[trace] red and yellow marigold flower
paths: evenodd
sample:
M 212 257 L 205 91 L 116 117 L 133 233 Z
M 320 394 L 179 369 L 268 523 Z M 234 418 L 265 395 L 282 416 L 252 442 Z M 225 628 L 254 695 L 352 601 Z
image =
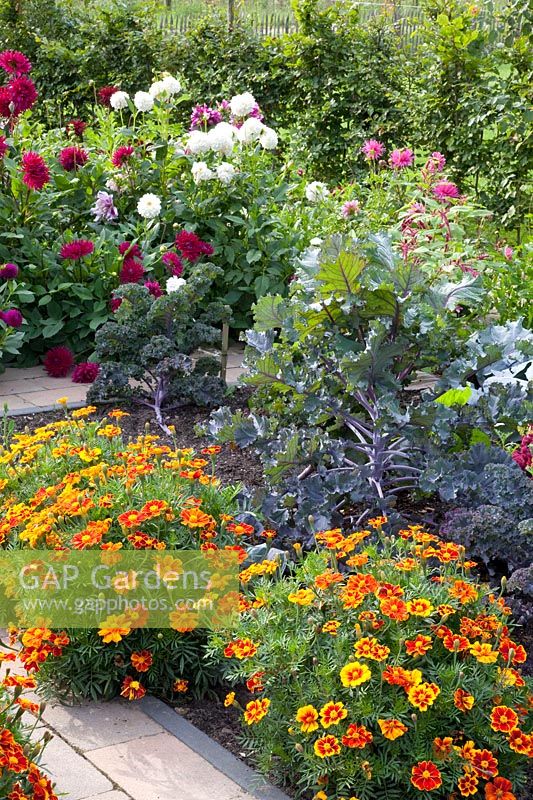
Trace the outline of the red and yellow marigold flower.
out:
M 442 644 L 449 652 L 462 652 L 468 650 L 471 645 L 469 639 L 459 634 L 451 633 L 451 632 L 442 637 Z
M 512 790 L 512 785 L 510 781 L 500 776 L 495 778 L 492 782 L 487 783 L 485 787 L 485 796 L 486 800 L 517 800 Z
M 490 643 L 483 642 L 483 643 L 477 641 L 469 647 L 470 654 L 476 658 L 478 662 L 486 664 L 492 664 L 496 662 L 498 658 L 498 651 L 493 650 Z
M 395 718 L 389 719 L 378 719 L 377 721 L 383 736 L 392 741 L 404 735 L 408 729 L 401 721 Z
M 514 710 L 506 706 L 501 705 L 493 707 L 490 717 L 492 731 L 493 730 L 498 732 L 509 733 L 517 727 L 519 721 L 518 716 Z
M 411 773 L 411 782 L 414 787 L 420 791 L 431 791 L 438 788 L 442 785 L 442 780 L 440 771 L 432 761 L 422 761 L 413 767 Z
M 138 528 L 147 518 L 143 512 L 139 511 L 131 510 L 133 511 L 128 511 L 121 514 L 117 517 L 117 520 L 121 526 L 121 527 L 129 529 L 130 528 Z
M 251 693 L 263 691 L 265 687 L 262 680 L 265 674 L 265 671 L 257 671 L 246 680 L 246 685 L 248 689 Z
M 414 639 L 405 641 L 405 648 L 408 655 L 415 657 L 424 656 L 432 647 L 432 638 L 426 635 L 418 634 Z
M 517 644 L 508 638 L 502 638 L 499 648 L 499 653 L 505 662 L 515 664 L 525 663 L 527 656 L 525 649 L 522 645 Z
M 142 698 L 146 693 L 146 689 L 142 686 L 140 682 L 134 679 L 130 676 L 127 676 L 123 682 L 120 694 L 123 697 L 131 701 Z
M 315 707 L 311 705 L 306 705 L 299 708 L 296 713 L 295 720 L 300 724 L 302 733 L 311 733 L 319 728 L 318 720 L 319 718 L 319 713 Z
M 314 742 L 314 753 L 320 758 L 327 758 L 340 754 L 341 748 L 338 738 L 332 735 L 325 735 Z
M 471 710 L 475 702 L 474 696 L 470 694 L 461 688 L 458 688 L 454 693 L 454 704 L 460 711 L 465 712 Z
M 344 719 L 347 717 L 348 712 L 343 703 L 330 701 L 323 706 L 320 710 L 321 725 L 326 729 L 332 725 L 337 725 Z
M 437 697 L 440 693 L 439 687 L 433 683 L 423 682 L 411 687 L 408 691 L 408 698 L 412 705 L 419 709 L 421 711 L 426 711 L 434 702 Z
M 342 668 L 340 672 L 340 676 L 343 686 L 348 687 L 353 687 L 361 685 L 370 679 L 372 674 L 369 668 L 364 664 L 356 661 L 349 663 Z
M 233 705 L 235 700 L 235 692 L 233 691 L 227 694 L 224 700 L 224 707 L 228 708 L 229 707 Z
M 403 600 L 395 597 L 386 597 L 380 601 L 380 609 L 382 614 L 396 621 L 406 621 L 409 617 L 409 613 L 407 605 Z
M 424 598 L 415 598 L 408 601 L 407 604 L 407 608 L 408 612 L 412 615 L 424 617 L 430 616 L 434 612 L 434 607 L 428 599 Z
M 386 659 L 390 653 L 390 649 L 386 646 L 379 643 L 375 637 L 365 637 L 358 640 L 354 645 L 354 650 L 357 657 L 370 659 L 378 661 L 382 661 Z
M 189 681 L 183 678 L 179 678 L 174 681 L 173 687 L 173 691 L 179 693 L 187 693 L 189 686 Z
M 460 794 L 464 797 L 468 797 L 477 793 L 479 780 L 473 771 L 466 771 L 462 777 L 458 781 L 458 786 Z
M 533 757 L 533 734 L 527 734 L 516 728 L 510 732 L 508 739 L 509 747 L 515 752 L 532 757 Z
M 455 580 L 452 587 L 449 590 L 450 596 L 458 600 L 461 604 L 465 605 L 475 601 L 479 597 L 478 592 L 473 585 L 462 580 Z
M 195 507 L 183 509 L 180 513 L 180 518 L 183 525 L 190 528 L 205 528 L 214 526 L 216 523 L 215 519 L 210 515 Z
M 362 749 L 373 740 L 373 734 L 363 725 L 358 725 L 353 723 L 348 726 L 345 734 L 342 737 L 342 744 L 347 747 L 352 748 L 357 748 Z
M 436 737 L 434 740 L 433 745 L 436 757 L 441 759 L 447 757 L 452 751 L 453 745 L 453 741 L 452 737 Z
M 498 762 L 491 751 L 485 749 L 479 750 L 475 748 L 472 752 L 472 756 L 471 761 L 472 767 L 477 775 L 485 780 L 498 774 Z
M 151 652 L 145 649 L 140 651 L 132 653 L 130 658 L 132 666 L 136 669 L 137 672 L 147 672 L 152 665 L 153 661 L 153 657 Z
M 248 725 L 256 724 L 264 718 L 268 712 L 270 704 L 270 700 L 266 697 L 261 699 L 253 700 L 247 703 L 244 713 L 244 719 Z
M 332 636 L 336 636 L 341 623 L 336 620 L 330 620 L 322 625 L 321 632 L 330 634 Z
M 228 644 L 224 650 L 224 655 L 229 658 L 234 657 L 240 660 L 252 657 L 257 653 L 258 645 L 248 638 L 240 638 Z

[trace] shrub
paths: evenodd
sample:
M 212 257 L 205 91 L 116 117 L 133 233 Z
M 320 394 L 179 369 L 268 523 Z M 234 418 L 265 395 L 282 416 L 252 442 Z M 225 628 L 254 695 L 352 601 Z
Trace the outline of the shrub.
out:
M 70 417 L 38 428 L 32 433 L 16 434 L 0 456 L 2 496 L 1 533 L 4 548 L 33 548 L 36 552 L 61 548 L 88 549 L 97 551 L 187 549 L 213 550 L 231 548 L 246 558 L 244 538 L 254 528 L 238 526 L 240 486 L 222 487 L 214 474 L 215 447 L 196 455 L 190 450 L 164 444 L 148 433 L 126 444 L 117 423 L 126 412 L 113 410 L 105 420 L 88 421 L 95 410 L 94 406 L 74 411 Z M 119 632 L 109 638 L 105 632 L 105 620 L 99 630 L 69 629 L 61 632 L 41 628 L 20 632 L 21 649 L 20 657 L 28 670 L 35 671 L 44 690 L 75 698 L 108 699 L 124 691 L 132 680 L 140 682 L 137 697 L 147 691 L 168 696 L 189 686 L 192 693 L 201 694 L 218 680 L 218 669 L 206 655 L 206 632 L 192 627 L 180 633 L 181 623 L 176 623 L 176 630 L 153 630 L 136 627 L 127 611 L 106 621 Z M 136 670 L 134 653 L 149 651 L 151 664 L 147 671 Z M 201 526 L 194 527 L 190 509 L 199 509 Z M 133 522 L 126 513 L 140 512 Z
M 321 548 L 304 559 L 293 574 L 271 582 L 262 568 L 246 569 L 241 577 L 247 588 L 244 614 L 239 628 L 213 638 L 213 649 L 226 664 L 225 671 L 231 682 L 245 683 L 252 695 L 242 710 L 246 747 L 255 754 L 261 768 L 290 785 L 296 797 L 315 797 L 412 798 L 468 793 L 505 787 L 511 792 L 523 786 L 526 756 L 531 754 L 531 712 L 526 709 L 529 683 L 518 671 L 527 657 L 524 648 L 513 641 L 506 604 L 473 579 L 462 547 L 441 541 L 416 525 L 400 531 L 398 536 L 385 535 L 383 517 L 368 522 L 369 529 L 343 535 L 339 529 L 316 533 Z M 377 540 L 359 549 L 372 528 L 378 532 Z M 225 703 L 238 705 L 231 693 Z

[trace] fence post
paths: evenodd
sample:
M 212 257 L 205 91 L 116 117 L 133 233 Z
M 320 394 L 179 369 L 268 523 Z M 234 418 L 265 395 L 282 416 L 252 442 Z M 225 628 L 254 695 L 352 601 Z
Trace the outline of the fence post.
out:
M 235 0 L 228 0 L 227 7 L 227 12 L 228 28 L 230 31 L 233 29 L 235 17 Z
M 220 376 L 223 381 L 227 380 L 226 379 L 227 367 L 228 356 L 229 342 L 229 326 L 228 322 L 223 322 L 222 329 L 221 357 L 221 365 Z

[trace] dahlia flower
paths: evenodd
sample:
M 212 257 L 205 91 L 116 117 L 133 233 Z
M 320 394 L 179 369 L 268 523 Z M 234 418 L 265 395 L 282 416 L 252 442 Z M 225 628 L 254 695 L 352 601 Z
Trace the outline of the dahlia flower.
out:
M 129 258 L 132 259 L 136 257 L 142 260 L 143 256 L 140 247 L 137 243 L 131 243 L 127 241 L 123 241 L 118 247 L 119 253 L 125 257 L 125 259 Z
M 390 164 L 391 168 L 396 170 L 408 167 L 413 164 L 414 156 L 412 150 L 408 148 L 396 149 L 391 152 L 390 157 Z
M 15 279 L 19 275 L 19 270 L 18 266 L 12 263 L 6 263 L 2 269 L 0 269 L 0 279 L 5 280 Z
M 234 144 L 234 137 L 235 129 L 229 124 L 224 122 L 220 122 L 207 133 L 207 140 L 212 151 L 228 156 L 232 153 Z
M 0 67 L 6 72 L 18 76 L 25 74 L 31 71 L 32 67 L 31 62 L 21 51 L 7 50 L 0 53 Z
M 64 244 L 61 248 L 60 253 L 60 257 L 65 260 L 69 260 L 76 261 L 88 256 L 94 252 L 94 244 L 92 241 L 84 239 L 79 239 Z
M 110 310 L 114 313 L 116 312 L 122 303 L 122 298 L 118 297 L 111 297 L 109 304 Z
M 174 292 L 178 290 L 186 284 L 186 280 L 180 277 L 173 275 L 167 279 L 166 284 L 166 290 L 169 294 Z
M 200 239 L 195 233 L 184 230 L 176 234 L 175 243 L 177 248 L 181 253 L 183 258 L 190 262 L 195 262 L 199 259 L 201 255 L 212 255 L 214 251 L 212 245 Z
M 123 167 L 134 154 L 135 151 L 133 145 L 124 145 L 117 148 L 113 153 L 111 159 L 112 163 L 115 167 L 119 168 Z
M 73 367 L 74 363 L 74 357 L 72 352 L 68 347 L 62 346 L 57 346 L 49 350 L 45 355 L 43 361 L 45 371 L 52 377 L 65 377 Z
M 364 154 L 367 159 L 372 161 L 377 160 L 385 153 L 385 147 L 382 143 L 375 139 L 370 139 L 365 141 L 361 149 L 362 153 Z
M 110 107 L 110 99 L 115 93 L 119 92 L 119 88 L 115 86 L 104 86 L 98 90 L 97 94 L 99 102 L 106 107 Z
M 21 167 L 23 171 L 23 181 L 28 188 L 35 190 L 41 190 L 49 181 L 50 176 L 48 168 L 43 158 L 37 153 L 33 151 L 27 151 L 22 156 L 21 163 Z
M 443 201 L 454 199 L 459 197 L 459 189 L 454 182 L 444 180 L 436 183 L 433 189 L 433 194 L 438 200 Z
M 176 78 L 171 75 L 165 75 L 162 80 L 162 82 L 164 85 L 165 92 L 172 96 L 181 92 L 182 87 L 180 81 Z
M 11 115 L 14 107 L 12 95 L 10 89 L 7 87 L 0 87 L 0 117 L 9 118 Z
M 193 109 L 191 115 L 191 130 L 206 125 L 215 125 L 223 120 L 222 114 L 219 110 L 211 108 L 204 104 L 198 104 Z
M 67 171 L 76 171 L 81 166 L 85 165 L 87 162 L 89 157 L 87 151 L 76 146 L 69 146 L 62 149 L 59 155 L 59 161 L 62 167 Z
M 72 133 L 80 139 L 82 138 L 85 130 L 89 125 L 81 119 L 72 119 L 66 123 L 65 130 L 66 134 L 69 135 Z
M 154 106 L 154 99 L 150 93 L 142 91 L 137 91 L 134 96 L 134 104 L 138 111 L 147 112 L 152 110 Z
M 225 185 L 229 185 L 233 180 L 237 172 L 237 171 L 233 165 L 227 162 L 223 162 L 217 167 L 216 172 L 217 178 Z
M 163 293 L 162 289 L 158 281 L 147 281 L 143 284 L 148 290 L 151 295 L 156 298 L 160 297 Z
M 138 213 L 144 218 L 149 220 L 157 217 L 161 211 L 161 200 L 154 194 L 150 193 L 146 193 L 138 200 L 137 209 Z
M 326 185 L 323 182 L 315 181 L 310 183 L 306 186 L 305 193 L 306 197 L 309 202 L 316 203 L 320 202 L 325 200 L 329 194 L 329 191 Z
M 256 102 L 249 113 L 249 116 L 257 119 L 261 122 L 264 118 L 264 116 L 257 102 Z
M 165 86 L 162 80 L 158 80 L 151 85 L 149 89 L 149 93 L 152 98 L 156 98 L 165 92 Z
M 194 181 L 197 185 L 204 181 L 210 180 L 215 177 L 215 172 L 208 168 L 207 164 L 202 161 L 198 162 L 193 162 L 191 169 L 192 176 Z
M 259 143 L 264 149 L 271 150 L 275 149 L 278 145 L 278 135 L 275 130 L 269 127 L 264 126 L 262 131 L 259 137 Z
M 14 115 L 16 116 L 32 108 L 38 97 L 38 93 L 32 80 L 25 75 L 12 79 L 7 87 L 11 94 L 12 101 L 14 108 Z
M 208 134 L 202 131 L 195 130 L 190 133 L 187 142 L 187 149 L 194 155 L 207 152 L 211 149 L 211 143 L 208 137 Z
M 503 254 L 506 259 L 509 260 L 513 257 L 514 249 L 510 246 L 505 246 L 503 249 Z
M 342 216 L 346 218 L 349 218 L 358 214 L 360 210 L 360 206 L 359 201 L 355 200 L 351 200 L 344 203 L 341 210 Z
M 92 383 L 98 375 L 100 367 L 98 363 L 92 362 L 83 362 L 75 366 L 72 375 L 72 382 L 77 383 Z
M 261 121 L 253 117 L 249 117 L 243 124 L 238 131 L 238 139 L 244 144 L 252 143 L 258 140 L 265 127 Z
M 144 268 L 141 262 L 129 258 L 124 260 L 123 265 L 119 273 L 119 280 L 120 284 L 133 283 L 137 283 L 143 276 L 145 272 Z
M 113 195 L 103 191 L 98 191 L 95 205 L 91 208 L 91 212 L 94 216 L 96 222 L 98 223 L 103 221 L 108 222 L 114 222 L 118 217 L 118 211 L 114 204 L 114 200 Z
M 167 252 L 163 254 L 162 259 L 163 264 L 168 268 L 172 275 L 179 277 L 183 274 L 183 264 L 181 260 L 177 254 L 173 252 Z
M 124 109 L 128 107 L 128 103 L 129 97 L 128 93 L 119 90 L 112 94 L 109 99 L 109 103 L 111 107 L 115 110 L 119 110 Z
M 242 94 L 233 96 L 230 101 L 230 108 L 233 115 L 240 118 L 248 116 L 252 111 L 256 105 L 255 99 L 249 91 Z
M 8 326 L 16 329 L 20 328 L 24 320 L 21 312 L 17 309 L 8 309 L 8 310 L 0 312 L 0 317 L 5 323 Z
M 7 152 L 9 148 L 6 137 L 2 135 L 0 135 L 0 159 L 4 157 Z
M 425 168 L 430 174 L 434 174 L 443 170 L 446 164 L 446 159 L 443 154 L 437 151 L 434 151 L 426 162 Z

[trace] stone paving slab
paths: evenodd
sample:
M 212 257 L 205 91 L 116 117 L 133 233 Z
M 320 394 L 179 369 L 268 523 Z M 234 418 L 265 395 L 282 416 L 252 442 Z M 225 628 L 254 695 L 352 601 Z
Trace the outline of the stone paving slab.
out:
M 104 794 L 92 795 L 89 797 L 83 799 L 85 800 L 130 800 L 128 795 L 121 791 L 114 790 L 110 792 L 105 792 Z M 61 796 L 59 800 L 62 800 Z
M 47 744 L 40 765 L 56 783 L 56 793 L 64 800 L 83 800 L 98 793 L 103 794 L 114 788 L 112 782 L 98 769 L 83 756 L 58 736 L 54 736 Z M 41 729 L 37 734 L 42 735 Z
M 253 796 L 242 790 L 232 781 L 223 775 L 197 754 L 173 736 L 166 732 L 87 752 L 87 758 L 135 800 L 207 800 L 214 797 L 218 800 L 253 800 Z

